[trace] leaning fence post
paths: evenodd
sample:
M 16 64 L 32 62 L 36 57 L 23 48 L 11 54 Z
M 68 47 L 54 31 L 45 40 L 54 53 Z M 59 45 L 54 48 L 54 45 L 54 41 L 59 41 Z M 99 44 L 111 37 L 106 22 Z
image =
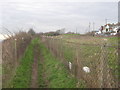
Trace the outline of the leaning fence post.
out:
M 60 53 L 60 57 L 62 61 L 62 38 L 60 38 L 60 51 L 59 49 Z
M 58 39 L 56 39 L 56 55 L 58 58 Z
M 51 37 L 49 38 L 50 44 L 50 52 L 52 52 L 52 38 Z
M 75 64 L 75 77 L 77 78 L 78 66 L 78 62 L 79 64 L 78 59 L 78 52 L 77 48 L 78 49 L 76 44 L 75 49 L 75 56 L 76 58 L 74 66 Z

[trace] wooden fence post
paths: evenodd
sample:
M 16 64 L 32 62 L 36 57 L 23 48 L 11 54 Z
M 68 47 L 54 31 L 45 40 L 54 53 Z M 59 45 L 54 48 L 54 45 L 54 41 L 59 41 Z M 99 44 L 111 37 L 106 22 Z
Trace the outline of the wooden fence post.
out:
M 15 66 L 17 66 L 17 44 L 16 46 L 17 39 L 15 39 Z

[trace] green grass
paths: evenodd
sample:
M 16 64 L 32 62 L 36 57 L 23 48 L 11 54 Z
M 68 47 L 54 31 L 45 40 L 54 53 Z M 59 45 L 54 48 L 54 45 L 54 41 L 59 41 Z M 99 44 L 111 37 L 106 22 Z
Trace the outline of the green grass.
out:
M 44 68 L 43 62 L 41 56 L 41 46 L 40 48 L 41 44 L 40 46 L 40 41 L 38 41 L 38 47 L 39 45 L 38 49 L 40 52 L 40 56 L 38 56 L 38 61 L 39 59 L 38 64 L 38 78 L 39 76 L 38 80 L 39 88 L 45 88 L 46 86 L 46 85 L 45 81 L 43 77 L 44 77 L 44 74 L 42 73 L 45 73 Z M 38 40 L 39 40 L 39 39 L 38 38 Z
M 74 49 L 76 48 L 64 46 L 65 47 L 61 49 L 63 49 L 63 53 L 65 60 L 73 62 L 72 61 L 74 60 L 75 50 Z
M 25 53 L 23 57 L 20 61 L 20 65 L 18 67 L 16 71 L 16 74 L 11 82 L 10 87 L 13 88 L 29 88 L 29 87 L 31 80 L 32 65 L 33 63 L 33 52 L 34 46 L 37 42 L 37 39 L 34 39 L 28 47 L 25 52 Z
M 49 83 L 48 87 L 51 88 L 76 88 L 76 85 L 78 81 L 76 80 L 78 79 L 76 79 L 69 74 L 67 70 L 64 66 L 60 61 L 61 60 L 56 59 L 49 51 L 46 47 L 44 47 L 46 46 L 41 43 L 40 45 L 42 54 L 44 57 L 44 64 L 47 77 L 46 77 Z M 80 88 L 86 87 L 84 85 L 84 84 L 81 83 L 77 86 Z
M 39 88 L 45 88 L 46 87 L 46 84 L 45 81 L 43 77 L 45 77 L 43 76 L 43 73 L 46 73 L 44 72 L 43 64 L 41 63 L 41 61 L 38 62 L 38 69 L 39 71 L 38 71 L 38 76 L 39 78 L 38 79 Z M 40 59 L 39 59 L 40 60 Z

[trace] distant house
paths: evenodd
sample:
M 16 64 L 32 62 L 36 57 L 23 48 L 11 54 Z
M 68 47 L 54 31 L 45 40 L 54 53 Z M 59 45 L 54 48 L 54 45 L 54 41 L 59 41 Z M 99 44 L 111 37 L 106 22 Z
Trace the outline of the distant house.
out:
M 110 32 L 112 30 L 112 26 L 111 28 L 110 24 L 106 24 L 105 26 L 104 24 L 102 31 L 101 29 L 102 33 Z
M 107 24 L 103 26 L 102 25 L 98 32 L 94 33 L 96 34 L 107 35 L 105 34 L 110 35 L 116 35 L 118 31 L 118 27 L 120 23 L 114 24 L 115 23 L 111 24 Z
M 105 29 L 105 32 L 109 32 L 110 30 L 110 26 L 108 24 L 103 27 L 105 27 L 104 31 Z

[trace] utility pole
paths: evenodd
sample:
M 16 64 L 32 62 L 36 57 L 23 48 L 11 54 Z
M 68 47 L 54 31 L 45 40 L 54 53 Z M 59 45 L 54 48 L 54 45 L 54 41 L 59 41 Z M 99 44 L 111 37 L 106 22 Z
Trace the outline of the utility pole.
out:
M 93 30 L 94 32 L 95 25 L 94 21 L 93 24 Z
M 89 33 L 90 31 L 91 23 L 89 21 Z
M 77 33 L 77 26 L 76 28 L 76 35 Z

